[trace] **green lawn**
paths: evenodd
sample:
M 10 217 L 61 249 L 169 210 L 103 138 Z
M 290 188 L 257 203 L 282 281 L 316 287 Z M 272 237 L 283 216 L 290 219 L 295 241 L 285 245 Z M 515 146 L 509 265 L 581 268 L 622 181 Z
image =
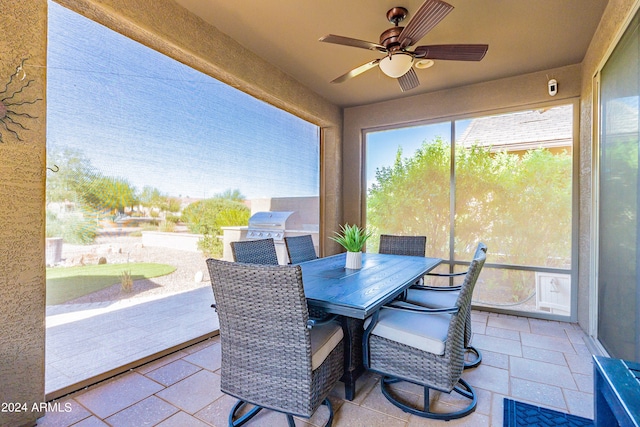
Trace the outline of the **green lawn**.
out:
M 132 279 L 136 280 L 161 276 L 172 273 L 176 268 L 170 265 L 153 263 L 130 263 L 126 264 L 107 264 L 60 268 L 47 268 L 46 275 L 46 305 L 52 305 L 59 304 L 102 289 L 121 282 L 120 277 L 125 270 L 130 271 Z

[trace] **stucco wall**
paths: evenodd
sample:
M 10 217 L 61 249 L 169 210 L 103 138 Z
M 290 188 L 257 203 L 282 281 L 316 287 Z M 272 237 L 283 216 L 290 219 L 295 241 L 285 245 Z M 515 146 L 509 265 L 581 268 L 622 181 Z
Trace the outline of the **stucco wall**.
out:
M 581 94 L 580 141 L 580 237 L 579 248 L 579 283 L 580 287 L 578 297 L 578 319 L 582 328 L 590 333 L 596 333 L 590 329 L 595 323 L 590 321 L 590 300 L 591 290 L 595 280 L 592 276 L 592 263 L 593 237 L 591 231 L 593 223 L 592 219 L 593 201 L 592 193 L 593 139 L 592 135 L 593 115 L 593 77 L 605 58 L 609 49 L 613 47 L 615 40 L 633 9 L 636 0 L 610 0 L 583 61 Z
M 0 123 L 0 132 L 3 141 L 0 146 L 0 403 L 17 402 L 26 403 L 26 412 L 0 412 L 0 426 L 18 426 L 31 424 L 40 413 L 32 411 L 34 405 L 44 401 L 45 296 L 44 235 L 45 144 L 45 71 L 41 66 L 46 65 L 46 2 L 42 0 L 19 2 L 12 0 L 0 0 L 2 15 L 0 22 L 0 91 L 8 91 L 0 96 L 10 111 L 30 113 L 35 119 L 0 114 L 0 120 L 7 125 L 8 117 L 21 121 L 28 130 L 9 124 L 11 128 L 17 130 L 20 141 Z M 9 86 L 5 88 L 16 68 L 26 58 L 24 73 L 20 71 Z M 10 99 L 4 99 L 31 80 L 30 85 Z M 22 106 L 12 104 L 38 99 L 42 100 Z

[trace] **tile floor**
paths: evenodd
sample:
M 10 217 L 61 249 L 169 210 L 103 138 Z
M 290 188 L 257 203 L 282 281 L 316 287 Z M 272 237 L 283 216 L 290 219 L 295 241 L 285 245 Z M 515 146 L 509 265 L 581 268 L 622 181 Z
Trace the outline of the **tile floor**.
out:
M 508 397 L 593 419 L 593 385 L 591 356 L 584 332 L 575 324 L 548 321 L 474 311 L 472 315 L 474 332 L 472 343 L 483 353 L 483 363 L 477 368 L 465 371 L 462 376 L 476 389 L 478 400 L 477 410 L 467 418 L 448 422 L 426 420 L 400 411 L 381 395 L 378 375 L 367 374 L 359 378 L 355 401 L 345 401 L 342 383 L 338 383 L 330 396 L 335 412 L 334 427 L 364 426 L 369 427 L 412 427 L 437 425 L 456 426 L 502 426 L 503 398 Z M 228 411 L 235 400 L 219 391 L 220 342 L 217 336 L 58 400 L 60 411 L 49 412 L 38 421 L 38 426 L 68 427 L 124 426 L 197 427 L 226 426 Z M 286 426 L 284 415 L 264 411 L 247 426 Z M 322 406 L 310 420 L 296 419 L 296 426 L 303 427 L 322 425 L 326 418 L 326 410 Z M 398 391 L 409 399 L 419 399 L 415 388 L 407 386 Z M 447 395 L 436 396 L 439 405 L 455 404 Z

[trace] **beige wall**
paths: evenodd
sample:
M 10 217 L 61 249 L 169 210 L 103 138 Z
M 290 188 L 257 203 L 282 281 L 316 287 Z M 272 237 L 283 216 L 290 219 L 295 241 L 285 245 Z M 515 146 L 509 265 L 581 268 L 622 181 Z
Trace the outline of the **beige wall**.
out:
M 12 110 L 30 113 L 35 119 L 22 118 L 22 122 L 28 130 L 19 129 L 20 142 L 0 125 L 0 132 L 4 142 L 0 142 L 0 395 L 0 402 L 26 402 L 27 412 L 0 412 L 0 426 L 20 426 L 34 419 L 39 413 L 31 413 L 32 405 L 44 401 L 44 320 L 45 316 L 44 283 L 44 202 L 45 156 L 45 70 L 37 66 L 46 64 L 46 4 L 44 0 L 21 2 L 10 0 L 0 0 L 2 15 L 0 22 L 0 91 L 2 91 L 22 59 L 27 58 L 25 65 L 26 78 L 21 72 L 7 90 L 14 93 L 15 83 L 22 85 L 33 79 L 28 87 L 4 104 L 42 99 L 30 105 L 8 107 Z
M 593 141 L 592 134 L 593 116 L 593 78 L 596 72 L 606 58 L 608 51 L 612 48 L 628 17 L 632 12 L 637 0 L 610 0 L 583 61 L 581 94 L 580 141 L 580 228 L 579 255 L 579 272 L 578 319 L 582 328 L 591 333 L 596 333 L 589 330 L 590 310 L 590 287 L 593 280 L 591 272 L 592 268 L 591 258 L 593 247 L 592 243 L 593 237 L 591 232 L 592 222 L 592 183 Z

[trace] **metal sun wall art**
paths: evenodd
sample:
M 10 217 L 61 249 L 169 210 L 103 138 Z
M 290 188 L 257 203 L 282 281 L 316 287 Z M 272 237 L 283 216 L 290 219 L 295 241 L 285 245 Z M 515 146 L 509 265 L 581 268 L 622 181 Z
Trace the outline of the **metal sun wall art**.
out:
M 5 139 L 10 135 L 14 136 L 18 141 L 23 141 L 19 134 L 23 130 L 28 130 L 24 123 L 25 120 L 38 118 L 33 116 L 23 110 L 24 106 L 34 104 L 43 99 L 39 98 L 30 101 L 22 99 L 25 89 L 29 87 L 34 81 L 33 79 L 27 79 L 27 75 L 23 65 L 27 59 L 23 59 L 17 68 L 15 73 L 11 75 L 3 90 L 0 93 L 0 143 L 5 142 Z

